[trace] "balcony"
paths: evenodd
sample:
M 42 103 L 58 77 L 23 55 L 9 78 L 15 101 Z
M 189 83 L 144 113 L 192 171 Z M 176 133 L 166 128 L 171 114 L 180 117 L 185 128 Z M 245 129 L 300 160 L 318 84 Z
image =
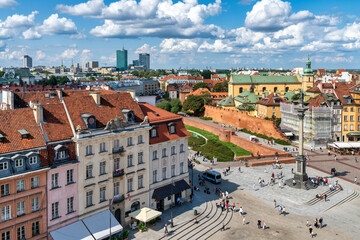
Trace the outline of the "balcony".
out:
M 122 194 L 114 196 L 113 200 L 113 204 L 121 203 L 121 202 L 125 200 L 125 198 L 124 194 Z
M 113 149 L 112 153 L 115 154 L 120 154 L 125 152 L 125 150 L 123 146 L 117 148 L 113 148 Z
M 116 177 L 120 177 L 124 175 L 124 169 L 122 168 L 120 169 L 118 169 L 113 172 L 113 177 L 115 178 Z

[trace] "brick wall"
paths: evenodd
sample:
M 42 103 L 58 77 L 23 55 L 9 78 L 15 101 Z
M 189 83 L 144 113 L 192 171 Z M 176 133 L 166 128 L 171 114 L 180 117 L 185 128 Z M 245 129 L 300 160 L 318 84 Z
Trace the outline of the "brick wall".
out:
M 224 141 L 230 142 L 252 153 L 256 156 L 259 152 L 264 157 L 274 157 L 278 151 L 279 156 L 291 156 L 291 154 L 280 151 L 267 146 L 262 145 L 258 143 L 255 143 L 247 139 L 236 136 L 234 132 L 229 130 L 230 129 L 225 129 L 208 124 L 207 124 L 202 121 L 201 122 L 195 119 L 187 118 L 183 118 L 184 124 L 192 126 L 212 133 L 219 136 L 219 140 Z M 249 160 L 249 156 L 245 156 L 243 157 L 237 157 L 238 161 L 245 157 Z
M 256 117 L 250 116 L 245 112 L 240 111 L 236 110 L 221 108 L 209 106 L 205 106 L 205 110 L 204 117 L 212 117 L 213 121 L 230 125 L 234 127 L 240 128 L 244 128 L 253 132 L 265 135 L 271 137 L 288 141 L 288 140 L 284 135 L 275 125 L 273 121 L 262 119 Z

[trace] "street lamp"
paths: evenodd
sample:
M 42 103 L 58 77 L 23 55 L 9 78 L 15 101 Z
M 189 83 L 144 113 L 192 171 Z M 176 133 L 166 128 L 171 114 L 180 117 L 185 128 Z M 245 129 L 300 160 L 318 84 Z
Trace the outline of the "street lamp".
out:
M 173 190 L 175 186 L 174 184 L 174 180 L 172 179 L 171 194 L 171 227 L 174 227 L 173 220 Z

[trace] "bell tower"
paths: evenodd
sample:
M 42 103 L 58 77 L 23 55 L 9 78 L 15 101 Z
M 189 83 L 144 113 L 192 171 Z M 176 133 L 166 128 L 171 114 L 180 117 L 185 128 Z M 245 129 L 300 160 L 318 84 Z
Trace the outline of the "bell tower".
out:
M 303 89 L 303 91 L 307 91 L 309 89 L 313 87 L 314 83 L 314 72 L 312 68 L 311 67 L 311 62 L 308 55 L 308 60 L 306 62 L 306 68 L 304 69 L 303 80 L 302 78 L 303 85 L 302 83 Z

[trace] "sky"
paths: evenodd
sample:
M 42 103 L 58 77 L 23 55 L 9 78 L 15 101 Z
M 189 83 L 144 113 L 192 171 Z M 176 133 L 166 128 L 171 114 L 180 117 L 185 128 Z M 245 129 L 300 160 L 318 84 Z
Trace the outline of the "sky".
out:
M 129 63 L 138 58 L 139 53 L 150 53 L 152 69 L 167 68 L 227 69 L 231 67 L 285 68 L 304 67 L 306 58 L 310 56 L 313 69 L 320 68 L 334 69 L 338 68 L 359 69 L 360 35 L 360 1 L 354 0 L 229 0 L 104 0 L 0 0 L 0 66 L 23 66 L 23 55 L 27 54 L 33 58 L 33 65 L 59 66 L 63 60 L 64 65 L 70 66 L 72 62 L 82 64 L 88 61 L 99 61 L 100 66 L 115 66 L 115 51 L 124 48 L 128 50 Z

